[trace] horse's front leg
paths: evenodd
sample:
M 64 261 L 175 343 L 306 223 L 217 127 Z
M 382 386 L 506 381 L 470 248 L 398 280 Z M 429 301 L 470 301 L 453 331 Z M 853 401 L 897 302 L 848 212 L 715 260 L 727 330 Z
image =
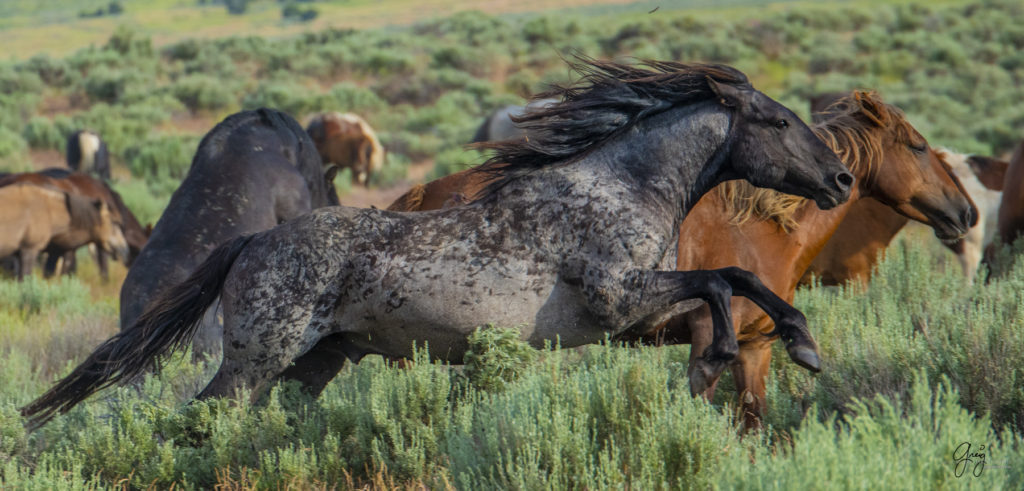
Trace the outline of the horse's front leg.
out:
M 641 273 L 637 281 L 632 285 L 635 289 L 630 297 L 634 301 L 637 311 L 652 313 L 670 308 L 675 304 L 686 300 L 697 299 L 705 301 L 710 308 L 713 330 L 712 340 L 697 359 L 693 360 L 688 371 L 690 381 L 691 393 L 695 395 L 705 392 L 711 386 L 737 354 L 739 349 L 737 339 L 733 327 L 730 303 L 733 291 L 728 282 L 715 271 L 703 270 L 694 271 L 646 271 Z
M 746 297 L 760 307 L 772 320 L 776 327 L 768 336 L 779 335 L 785 344 L 787 352 L 792 360 L 799 365 L 814 372 L 820 372 L 820 359 L 817 346 L 807 327 L 807 322 L 804 315 L 769 289 L 751 272 L 735 267 L 714 270 L 721 278 L 729 284 L 734 295 Z

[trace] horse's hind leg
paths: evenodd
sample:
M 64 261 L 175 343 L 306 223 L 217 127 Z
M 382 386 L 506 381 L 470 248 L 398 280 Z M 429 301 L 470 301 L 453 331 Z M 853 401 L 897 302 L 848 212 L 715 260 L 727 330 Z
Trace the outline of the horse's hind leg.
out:
M 217 373 L 207 387 L 199 394 L 199 398 L 234 396 L 235 391 L 244 386 L 252 390 L 253 400 L 268 386 L 270 381 L 280 374 L 296 359 L 319 341 L 319 336 L 309 332 L 313 311 L 313 300 L 303 295 L 290 296 L 286 305 L 281 298 L 275 299 L 279 304 L 271 306 L 257 298 L 233 297 L 230 283 L 222 292 L 223 323 L 222 362 Z
M 804 315 L 770 290 L 751 272 L 733 267 L 715 270 L 730 286 L 734 294 L 748 298 L 765 311 L 775 324 L 776 328 L 769 336 L 780 335 L 785 345 L 787 352 L 792 360 L 799 365 L 814 372 L 820 371 L 820 359 L 817 346 L 807 327 L 807 322 Z
M 346 347 L 343 335 L 335 334 L 321 339 L 313 348 L 295 360 L 293 364 L 286 369 L 277 378 L 282 381 L 295 380 L 301 383 L 303 390 L 314 397 L 318 396 L 324 388 L 343 367 L 350 354 L 346 352 Z

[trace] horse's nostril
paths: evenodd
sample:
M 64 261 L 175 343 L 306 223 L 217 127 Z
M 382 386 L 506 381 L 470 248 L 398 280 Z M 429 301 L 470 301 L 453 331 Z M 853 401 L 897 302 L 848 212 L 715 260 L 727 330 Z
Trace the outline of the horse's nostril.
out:
M 977 225 L 978 215 L 977 211 L 972 207 L 965 210 L 962 217 L 963 221 L 962 223 L 969 228 Z
M 836 175 L 835 180 L 837 187 L 841 190 L 847 190 L 851 188 L 855 180 L 854 176 L 851 173 L 843 172 Z

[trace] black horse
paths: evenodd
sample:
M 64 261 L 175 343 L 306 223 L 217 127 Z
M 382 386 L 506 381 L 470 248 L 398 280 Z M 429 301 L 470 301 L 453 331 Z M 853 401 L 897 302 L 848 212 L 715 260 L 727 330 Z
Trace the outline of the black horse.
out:
M 209 132 L 200 143 L 188 173 L 154 228 L 148 242 L 130 269 L 121 290 L 120 315 L 122 329 L 133 325 L 150 300 L 166 288 L 182 281 L 220 244 L 235 237 L 269 229 L 285 221 L 324 206 L 340 204 L 332 183 L 336 167 L 326 175 L 315 146 L 301 126 L 287 114 L 269 108 L 238 113 L 228 117 Z M 217 351 L 221 336 L 220 322 L 216 318 L 214 309 L 210 309 L 202 333 L 194 344 L 197 352 Z
M 95 133 L 87 130 L 80 130 L 71 134 L 68 138 L 66 148 L 66 158 L 68 167 L 73 170 L 94 175 L 108 182 L 111 178 L 110 169 L 109 154 L 106 143 Z

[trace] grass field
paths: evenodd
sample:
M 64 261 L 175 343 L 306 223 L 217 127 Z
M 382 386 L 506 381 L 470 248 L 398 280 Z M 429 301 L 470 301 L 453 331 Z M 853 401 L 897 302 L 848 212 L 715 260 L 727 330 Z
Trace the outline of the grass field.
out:
M 18 282 L 0 278 L 0 489 L 279 489 L 380 488 L 497 489 L 833 489 L 1023 489 L 1024 470 L 1024 265 L 1011 266 L 989 284 L 965 285 L 949 252 L 919 228 L 903 233 L 868 287 L 801 289 L 794 304 L 806 313 L 823 354 L 823 373 L 813 376 L 775 352 L 765 431 L 741 436 L 735 416 L 735 393 L 727 375 L 712 402 L 688 397 L 685 348 L 593 346 L 583 350 L 533 350 L 502 329 L 486 329 L 473 337 L 474 362 L 455 368 L 420 360 L 407 370 L 388 366 L 376 356 L 344 370 L 315 401 L 290 386 L 278 387 L 256 406 L 229 400 L 187 403 L 206 382 L 215 363 L 193 363 L 189 353 L 171 358 L 159 375 L 99 394 L 35 433 L 26 432 L 18 411 L 117 329 L 118 295 L 125 270 L 118 264 L 110 282 L 103 283 L 82 250 L 77 278 Z M 410 0 L 312 2 L 321 14 L 311 23 L 284 23 L 279 2 L 253 1 L 245 15 L 230 16 L 223 5 L 201 6 L 190 0 L 124 1 L 121 16 L 79 20 L 77 12 L 107 5 L 108 1 L 0 1 L 0 38 L 10 60 L 0 64 L 0 171 L 32 169 L 59 162 L 65 133 L 84 126 L 100 131 L 113 152 L 115 185 L 144 224 L 156 221 L 186 171 L 199 138 L 221 118 L 240 109 L 271 105 L 303 120 L 322 110 L 356 111 L 377 128 L 389 153 L 388 165 L 366 191 L 341 182 L 342 202 L 383 206 L 411 182 L 442 175 L 482 160 L 482 155 L 462 148 L 485 113 L 568 78 L 561 55 L 577 50 L 599 57 L 642 57 L 729 63 L 748 73 L 755 86 L 807 117 L 806 97 L 823 91 L 873 88 L 901 108 L 932 145 L 1000 156 L 1024 137 L 1024 6 L 1015 1 L 775 2 L 760 0 L 655 2 L 414 2 Z M 975 454 L 971 462 L 956 457 L 966 443 Z

